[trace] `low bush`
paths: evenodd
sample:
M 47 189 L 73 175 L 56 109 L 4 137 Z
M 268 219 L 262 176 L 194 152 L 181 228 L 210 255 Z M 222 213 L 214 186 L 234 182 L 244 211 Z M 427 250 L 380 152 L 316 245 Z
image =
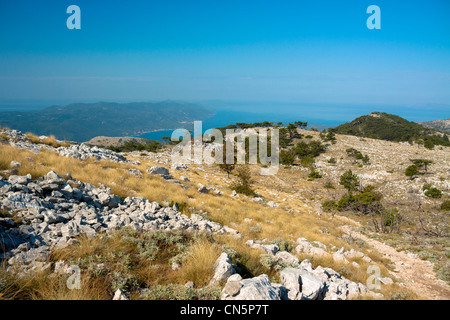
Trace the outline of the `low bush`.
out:
M 442 197 L 442 191 L 434 187 L 432 187 L 425 191 L 425 195 L 428 197 L 438 199 Z
M 448 200 L 444 201 L 441 205 L 440 210 L 449 211 L 450 211 L 450 200 Z
M 322 178 L 322 175 L 318 172 L 314 170 L 311 170 L 311 171 L 308 176 L 309 178 L 313 179 L 317 179 Z
M 322 206 L 323 210 L 329 212 L 337 210 L 337 203 L 333 200 L 327 200 L 323 202 L 321 206 Z
M 251 175 L 249 169 L 243 166 L 244 167 L 238 167 L 236 170 L 237 181 L 231 185 L 231 189 L 237 192 L 238 193 L 243 194 L 250 197 L 254 197 L 257 196 L 256 192 L 253 190 L 251 185 L 252 183 Z

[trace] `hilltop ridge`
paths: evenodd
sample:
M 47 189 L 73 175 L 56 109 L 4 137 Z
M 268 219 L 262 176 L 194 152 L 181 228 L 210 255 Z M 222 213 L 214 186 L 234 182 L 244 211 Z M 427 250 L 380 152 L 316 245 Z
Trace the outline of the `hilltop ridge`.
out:
M 450 142 L 447 136 L 431 128 L 425 127 L 421 124 L 410 121 L 398 116 L 381 112 L 372 112 L 371 114 L 362 116 L 355 119 L 350 122 L 335 127 L 332 131 L 336 133 L 343 134 L 353 135 L 390 141 L 397 141 L 420 142 L 422 143 L 426 140 L 432 141 L 434 144 L 450 146 Z

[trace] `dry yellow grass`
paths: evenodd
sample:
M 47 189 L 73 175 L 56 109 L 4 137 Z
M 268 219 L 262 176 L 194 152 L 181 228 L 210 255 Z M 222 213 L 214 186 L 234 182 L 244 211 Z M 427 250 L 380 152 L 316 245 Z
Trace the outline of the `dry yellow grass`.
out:
M 214 273 L 214 265 L 221 252 L 219 248 L 206 240 L 202 240 L 192 246 L 187 254 L 187 256 L 183 262 L 181 273 L 183 281 L 192 281 L 198 287 L 202 287 L 208 284 Z
M 36 144 L 43 144 L 51 146 L 55 148 L 62 147 L 60 146 L 66 147 L 70 145 L 70 143 L 64 141 L 62 142 L 57 140 L 55 136 L 53 135 L 51 135 L 41 141 L 37 135 L 30 133 L 25 133 L 26 137 Z
M 87 274 L 81 274 L 80 281 L 80 289 L 69 289 L 67 285 L 67 281 L 70 275 L 66 275 L 56 276 L 47 271 L 36 272 L 17 277 L 12 274 L 5 271 L 4 265 L 0 270 L 0 280 L 5 281 L 6 285 L 1 288 L 0 293 L 0 300 L 111 300 L 111 294 L 107 283 L 98 279 L 94 278 Z
M 112 192 L 122 197 L 131 196 L 142 196 L 154 202 L 172 201 L 209 212 L 210 219 L 237 229 L 244 237 L 241 241 L 231 237 L 219 236 L 215 237 L 218 245 L 225 245 L 239 253 L 239 264 L 251 274 L 256 275 L 264 272 L 271 273 L 259 263 L 262 252 L 251 248 L 244 244 L 247 239 L 263 239 L 272 240 L 281 238 L 294 242 L 299 237 L 304 237 L 311 241 L 320 241 L 328 246 L 343 247 L 347 250 L 351 248 L 364 252 L 382 267 L 382 275 L 388 275 L 387 270 L 382 265 L 384 261 L 373 252 L 350 245 L 341 238 L 342 233 L 338 228 L 346 222 L 328 215 L 318 216 L 310 213 L 313 209 L 299 197 L 295 189 L 299 183 L 310 183 L 295 177 L 296 173 L 289 169 L 280 169 L 280 175 L 297 181 L 288 186 L 269 178 L 260 176 L 253 169 L 253 174 L 256 180 L 256 192 L 264 195 L 266 200 L 278 201 L 284 197 L 289 198 L 289 206 L 300 212 L 289 212 L 282 208 L 274 208 L 242 198 L 236 199 L 229 196 L 231 192 L 228 188 L 227 175 L 213 166 L 204 166 L 206 172 L 200 171 L 193 165 L 188 172 L 172 172 L 177 179 L 181 175 L 186 175 L 190 180 L 188 189 L 184 189 L 178 185 L 166 182 L 161 178 L 145 173 L 148 166 L 158 164 L 143 160 L 141 165 L 122 164 L 90 159 L 86 161 L 62 157 L 55 153 L 46 151 L 36 154 L 4 145 L 0 148 L 0 159 L 8 163 L 13 160 L 21 162 L 23 166 L 18 169 L 20 174 L 31 173 L 34 177 L 42 176 L 52 169 L 61 175 L 69 173 L 76 179 L 96 185 L 100 183 L 112 188 Z M 212 276 L 212 267 L 220 252 L 219 247 L 206 242 L 201 242 L 193 246 L 180 272 L 172 272 L 168 265 L 159 266 L 149 263 L 142 264 L 137 268 L 136 275 L 142 281 L 149 284 L 170 281 L 180 282 L 193 281 L 198 285 L 205 285 Z M 78 249 L 58 252 L 58 259 L 76 258 L 101 252 L 124 250 L 119 243 L 106 245 L 101 238 L 84 241 Z M 362 263 L 360 270 L 339 264 L 328 258 L 297 256 L 301 259 L 310 259 L 314 266 L 321 265 L 343 272 L 351 280 L 365 283 L 368 276 L 364 271 L 367 266 Z M 197 183 L 217 186 L 225 193 L 222 197 L 197 192 Z M 144 173 L 142 178 L 135 177 L 125 170 L 135 167 Z M 279 199 L 274 197 L 268 192 L 275 189 L 280 195 Z M 245 218 L 253 220 L 244 223 Z M 40 296 L 46 296 L 41 291 Z M 271 188 L 267 187 L 270 182 Z

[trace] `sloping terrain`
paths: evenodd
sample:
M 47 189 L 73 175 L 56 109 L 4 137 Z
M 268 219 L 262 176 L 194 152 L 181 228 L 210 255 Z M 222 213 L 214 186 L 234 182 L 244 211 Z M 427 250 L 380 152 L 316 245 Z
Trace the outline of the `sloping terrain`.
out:
M 84 146 L 82 158 L 76 146 L 70 146 L 61 156 L 58 149 L 24 140 L 18 143 L 19 134 L 4 129 L 0 149 L 2 232 L 15 240 L 3 247 L 4 265 L 0 294 L 5 298 L 46 299 L 57 298 L 111 299 L 115 293 L 134 299 L 249 299 L 253 288 L 259 288 L 264 295 L 257 298 L 286 299 L 416 299 L 448 299 L 449 287 L 445 282 L 436 278 L 434 271 L 443 277 L 448 269 L 448 235 L 445 231 L 449 216 L 438 208 L 449 195 L 449 148 L 445 147 L 428 150 L 423 147 L 336 134 L 336 144 L 327 144 L 326 151 L 317 157 L 314 166 L 322 178 L 308 178 L 311 168 L 299 165 L 281 166 L 276 176 L 260 176 L 260 166 L 249 166 L 256 198 L 234 192 L 230 187 L 236 180 L 236 173 L 228 174 L 215 165 L 172 163 L 169 146 L 158 153 L 135 152 L 118 155 L 105 150 L 105 157 L 99 157 L 103 149 Z M 389 233 L 375 232 L 371 216 L 345 211 L 328 212 L 322 208 L 323 201 L 342 197 L 347 192 L 339 183 L 339 177 L 350 168 L 359 176 L 363 186 L 372 185 L 383 195 L 383 204 L 386 208 L 397 207 L 404 218 L 400 229 Z M 427 172 L 411 180 L 403 173 L 410 163 L 409 158 L 425 158 L 433 161 Z M 82 290 L 67 289 L 66 280 L 74 266 L 80 268 Z M 425 182 L 442 190 L 442 198 L 436 199 L 427 197 L 422 189 Z M 350 146 L 369 156 L 370 162 L 365 164 L 348 155 L 346 151 Z M 372 268 L 379 270 L 380 288 L 372 287 Z M 311 136 L 310 140 L 321 140 L 318 132 L 298 130 L 302 134 Z M 444 227 L 438 235 L 431 234 L 427 224 Z M 303 288 L 298 287 L 300 277 L 305 284 Z M 23 277 L 16 277 L 14 272 L 21 272 Z
M 419 123 L 425 127 L 432 128 L 439 131 L 443 132 L 450 133 L 450 117 L 449 119 L 437 120 L 426 122 Z
M 109 146 L 117 147 L 121 147 L 123 146 L 130 141 L 139 144 L 145 145 L 149 143 L 155 142 L 157 140 L 143 138 L 131 137 L 111 137 L 99 136 L 93 138 L 88 141 L 84 142 L 88 145 L 103 147 L 111 147 Z

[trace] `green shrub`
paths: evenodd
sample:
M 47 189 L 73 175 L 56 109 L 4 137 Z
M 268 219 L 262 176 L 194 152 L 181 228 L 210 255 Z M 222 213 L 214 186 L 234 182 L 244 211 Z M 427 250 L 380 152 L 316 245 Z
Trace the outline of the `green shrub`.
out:
M 433 164 L 433 162 L 432 160 L 424 159 L 410 159 L 410 160 L 413 164 L 417 166 L 418 170 L 424 169 L 426 174 L 428 167 L 429 165 Z
M 156 285 L 149 288 L 143 290 L 142 295 L 145 298 L 151 300 L 219 300 L 221 292 L 221 289 L 216 287 L 206 287 L 198 289 L 190 288 L 183 285 L 175 284 L 170 284 L 166 285 Z
M 139 143 L 135 140 L 131 140 L 120 146 L 110 146 L 106 148 L 109 149 L 115 152 L 123 152 L 142 151 L 153 152 L 153 153 L 157 152 L 161 147 L 162 149 L 162 145 L 160 142 L 156 141 L 147 142 L 146 144 Z
M 428 197 L 437 199 L 442 197 L 442 191 L 434 187 L 433 187 L 429 189 L 424 194 Z
M 314 179 L 322 178 L 322 175 L 318 172 L 314 170 L 311 170 L 311 171 L 308 176 L 309 178 Z
M 340 211 L 344 211 L 348 210 L 364 214 L 379 213 L 383 211 L 384 209 L 382 205 L 379 201 L 379 196 L 369 192 L 363 192 L 363 193 L 352 195 L 354 194 L 349 194 L 342 197 L 337 204 L 337 209 Z
M 436 146 L 435 145 L 432 140 L 428 139 L 427 138 L 424 142 L 424 147 L 431 150 L 432 149 Z
M 297 154 L 300 158 L 307 157 L 309 157 L 308 156 L 313 158 L 319 156 L 320 154 L 325 152 L 325 146 L 319 141 L 312 141 L 308 143 L 303 141 L 300 141 L 296 146 L 294 149 L 295 154 Z
M 327 162 L 331 164 L 336 164 L 337 162 L 337 160 L 336 159 L 332 157 L 333 158 L 330 158 Z
M 349 148 L 345 150 L 347 151 L 346 152 L 349 157 L 353 157 L 358 160 L 362 160 L 364 164 L 368 164 L 370 160 L 368 156 L 369 155 L 364 155 L 359 151 L 354 148 Z
M 368 164 L 370 160 L 370 159 L 368 155 L 364 155 L 364 158 L 363 156 L 362 160 L 364 164 Z
M 274 269 L 277 264 L 277 262 L 272 255 L 266 254 L 264 254 L 260 256 L 260 262 L 265 268 L 270 269 Z
M 354 174 L 353 173 L 350 169 L 340 176 L 340 184 L 344 186 L 349 192 L 355 191 L 359 185 L 360 184 L 358 176 Z
M 138 282 L 136 278 L 130 274 L 118 272 L 113 272 L 111 276 L 112 276 L 112 281 L 111 285 L 112 287 L 112 291 L 114 292 L 119 289 L 123 291 L 129 291 L 133 288 L 135 288 L 138 286 Z
M 293 248 L 293 244 L 292 246 L 291 242 L 284 240 L 286 239 L 279 238 L 281 239 L 275 239 L 271 241 L 269 241 L 269 244 L 274 244 L 278 246 L 280 250 L 280 251 L 284 251 L 291 252 Z
M 310 157 L 311 156 L 308 156 L 301 158 L 300 162 L 302 166 L 307 167 L 311 167 L 315 162 L 314 158 Z
M 450 211 L 450 200 L 448 200 L 444 201 L 441 205 L 440 210 L 449 211 Z
M 247 196 L 253 197 L 257 196 L 256 192 L 253 190 L 251 185 L 252 183 L 251 175 L 249 170 L 245 167 L 239 167 L 237 170 L 236 168 L 237 174 L 236 174 L 238 181 L 231 185 L 231 189 L 237 192 L 238 193 L 243 194 Z
M 385 210 L 384 214 L 383 215 L 383 222 L 384 226 L 391 227 L 398 223 L 400 217 L 398 213 L 398 209 L 394 209 L 392 210 Z
M 294 152 L 290 150 L 281 150 L 280 153 L 280 163 L 284 165 L 292 165 L 294 162 L 296 158 L 296 156 Z
M 323 202 L 322 205 L 321 205 L 324 211 L 329 212 L 337 210 L 337 203 L 333 200 L 327 200 Z
M 324 188 L 329 189 L 335 189 L 335 188 L 332 182 L 330 181 L 328 181 L 324 183 Z
M 410 167 L 409 165 L 405 171 L 405 175 L 409 177 L 413 177 L 415 175 L 419 173 L 418 167 L 415 165 L 410 165 Z

